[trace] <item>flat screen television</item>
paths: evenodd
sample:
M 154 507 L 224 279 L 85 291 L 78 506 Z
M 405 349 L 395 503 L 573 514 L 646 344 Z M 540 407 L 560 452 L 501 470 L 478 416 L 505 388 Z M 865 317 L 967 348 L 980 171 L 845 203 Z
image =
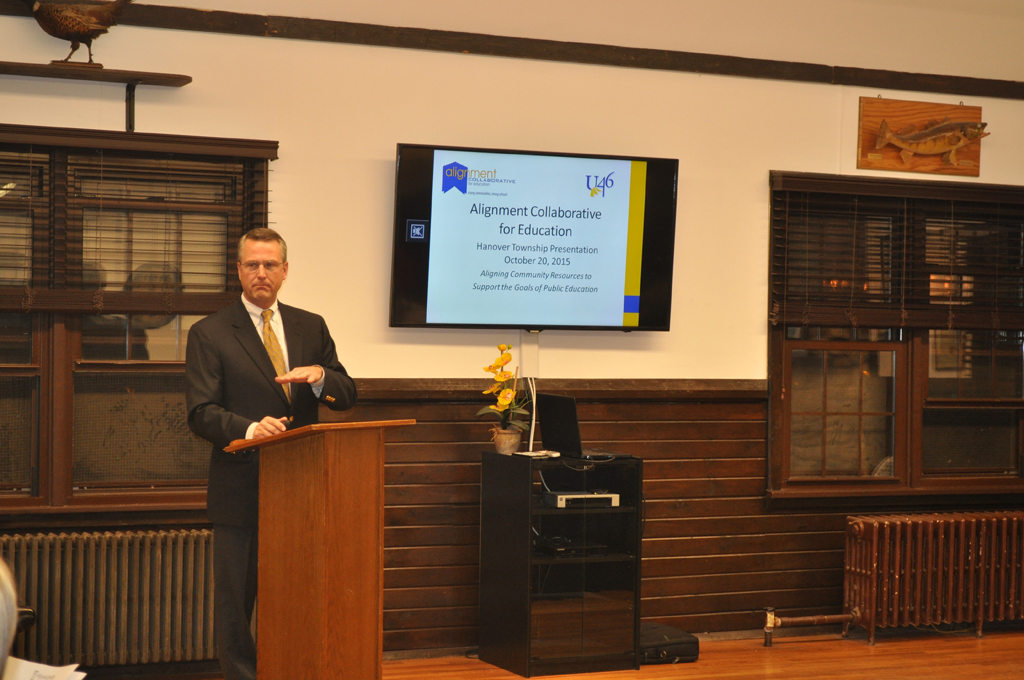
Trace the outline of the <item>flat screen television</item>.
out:
M 678 160 L 398 144 L 390 321 L 391 327 L 434 327 L 669 331 L 670 325 Z

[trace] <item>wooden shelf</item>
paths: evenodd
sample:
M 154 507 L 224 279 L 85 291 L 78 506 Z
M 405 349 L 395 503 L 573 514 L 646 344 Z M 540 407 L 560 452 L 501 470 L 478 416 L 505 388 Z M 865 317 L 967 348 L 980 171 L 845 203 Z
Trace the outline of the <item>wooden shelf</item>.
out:
M 184 75 L 115 70 L 78 63 L 61 63 L 37 64 L 10 62 L 0 62 L 0 75 L 65 79 L 172 87 L 181 87 L 192 82 L 192 77 Z
M 0 61 L 0 75 L 7 75 L 119 83 L 126 85 L 126 131 L 135 132 L 135 90 L 137 85 L 152 85 L 170 87 L 181 87 L 192 82 L 192 77 L 186 75 L 153 73 L 104 69 L 101 65 L 90 65 L 79 62 L 64 63 L 35 64 Z

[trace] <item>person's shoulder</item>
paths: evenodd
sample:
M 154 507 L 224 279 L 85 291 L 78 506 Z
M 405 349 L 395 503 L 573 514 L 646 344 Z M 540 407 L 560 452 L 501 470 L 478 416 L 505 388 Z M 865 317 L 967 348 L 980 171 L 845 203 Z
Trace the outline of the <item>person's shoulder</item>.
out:
M 193 324 L 192 328 L 200 331 L 225 325 L 237 323 L 239 319 L 244 319 L 247 314 L 241 301 L 237 301 L 218 311 L 204 317 Z
M 324 320 L 322 316 L 313 312 L 278 302 L 278 308 L 281 312 L 283 319 L 293 319 L 300 322 L 308 322 L 323 323 Z

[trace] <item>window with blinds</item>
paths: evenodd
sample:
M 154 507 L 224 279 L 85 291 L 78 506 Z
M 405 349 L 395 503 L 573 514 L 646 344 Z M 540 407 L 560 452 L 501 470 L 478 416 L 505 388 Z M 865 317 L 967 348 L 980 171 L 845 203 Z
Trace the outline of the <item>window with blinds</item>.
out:
M 773 173 L 770 278 L 772 322 L 837 326 L 843 325 L 911 328 L 947 327 L 1024 328 L 1024 189 L 957 183 L 935 183 L 832 179 L 822 176 Z
M 1021 462 L 1024 421 L 1024 188 L 966 183 L 910 181 L 772 172 L 769 278 L 769 327 L 771 414 L 769 495 L 789 496 L 1019 493 L 1024 487 Z
M 141 159 L 109 152 L 66 154 L 54 153 L 47 160 L 38 153 L 6 153 L 0 166 L 0 203 L 0 305 L 8 309 L 24 308 L 26 296 L 34 309 L 52 311 L 84 311 L 90 308 L 126 311 L 213 311 L 238 292 L 234 271 L 234 244 L 244 231 L 260 224 L 245 223 L 242 217 L 265 214 L 244 203 L 266 201 L 262 191 L 247 190 L 245 162 L 226 160 Z M 42 174 L 57 176 L 59 183 L 40 181 Z
M 185 422 L 184 360 L 188 328 L 199 319 L 236 301 L 240 292 L 235 266 L 235 247 L 242 233 L 267 224 L 267 186 L 269 163 L 278 153 L 274 142 L 0 125 L 0 407 L 8 424 L 0 428 L 0 506 L 23 507 L 97 502 L 97 494 L 108 494 L 101 503 L 138 506 L 194 498 L 205 483 L 209 446 L 190 433 Z
M 46 238 L 49 219 L 49 156 L 44 153 L 34 153 L 30 151 L 6 150 L 0 149 L 0 287 L 23 289 L 33 284 L 34 261 L 38 255 L 41 269 L 45 268 Z

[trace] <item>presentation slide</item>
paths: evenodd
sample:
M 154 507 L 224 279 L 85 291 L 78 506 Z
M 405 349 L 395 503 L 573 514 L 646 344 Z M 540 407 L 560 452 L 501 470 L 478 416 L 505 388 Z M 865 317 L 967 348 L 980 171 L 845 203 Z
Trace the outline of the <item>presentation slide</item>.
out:
M 522 324 L 581 326 L 638 326 L 647 162 L 639 161 L 439 150 L 434 153 L 430 224 L 426 319 L 429 324 Z

